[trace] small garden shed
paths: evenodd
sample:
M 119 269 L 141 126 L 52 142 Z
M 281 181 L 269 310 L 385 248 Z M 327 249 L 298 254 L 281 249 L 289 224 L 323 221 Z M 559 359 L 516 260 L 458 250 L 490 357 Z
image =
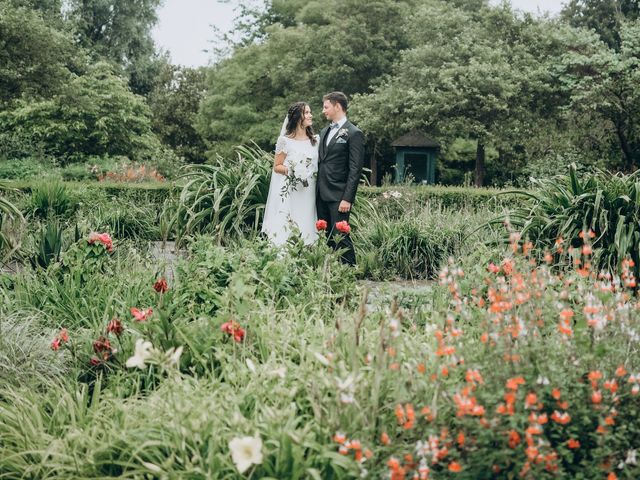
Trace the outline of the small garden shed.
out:
M 435 167 L 440 146 L 439 144 L 418 130 L 414 130 L 392 141 L 392 145 L 396 151 L 395 181 L 399 183 L 404 181 L 407 176 L 411 175 L 416 183 L 420 183 L 431 184 L 435 183 Z

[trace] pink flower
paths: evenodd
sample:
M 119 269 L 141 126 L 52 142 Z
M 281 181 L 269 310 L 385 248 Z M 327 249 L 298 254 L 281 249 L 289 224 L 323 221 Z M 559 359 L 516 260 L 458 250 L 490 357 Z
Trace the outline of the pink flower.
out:
M 70 340 L 69 339 L 68 332 L 66 328 L 62 328 L 64 329 L 61 329 L 58 335 L 59 339 L 66 343 Z
M 319 219 L 316 223 L 316 230 L 319 231 L 324 231 L 327 229 L 328 225 L 326 221 L 322 219 Z
M 351 229 L 350 224 L 349 226 L 348 222 L 343 220 L 344 221 L 337 222 L 335 226 L 338 231 L 344 234 L 349 234 Z
M 223 332 L 233 336 L 234 340 L 239 343 L 242 342 L 245 335 L 245 330 L 241 328 L 240 324 L 235 321 L 229 321 L 231 322 L 226 322 L 221 325 L 221 329 Z
M 59 350 L 62 343 L 67 343 L 69 340 L 68 332 L 66 328 L 62 329 L 61 329 L 52 342 L 51 345 L 52 350 L 56 351 Z
M 97 242 L 103 244 L 107 251 L 107 252 L 112 253 L 113 251 L 113 243 L 111 238 L 108 233 L 103 233 L 91 232 L 88 238 L 88 243 L 92 245 Z
M 153 312 L 152 308 L 150 308 L 146 310 L 139 310 L 138 308 L 132 307 L 131 307 L 130 311 L 131 313 L 134 317 L 136 321 L 141 322 L 145 321 L 151 316 Z

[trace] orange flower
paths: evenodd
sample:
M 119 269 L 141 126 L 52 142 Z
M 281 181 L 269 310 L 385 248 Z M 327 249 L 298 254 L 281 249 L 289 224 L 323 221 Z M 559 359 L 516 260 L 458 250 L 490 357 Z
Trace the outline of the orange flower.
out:
M 558 388 L 554 388 L 551 393 L 552 397 L 556 400 L 559 400 L 561 396 L 561 393 L 559 389 Z
M 618 478 L 616 474 L 613 471 L 609 473 L 607 477 L 607 480 L 617 480 Z
M 621 377 L 626 375 L 628 373 L 623 365 L 619 365 L 615 372 L 615 374 L 616 376 Z
M 424 417 L 426 421 L 432 421 L 434 418 L 429 407 L 428 406 L 424 406 L 421 410 L 421 413 Z
M 509 435 L 508 444 L 510 448 L 514 449 L 520 444 L 521 438 L 519 434 L 514 430 L 510 430 Z
M 605 417 L 604 421 L 606 425 L 611 426 L 615 425 L 615 419 L 610 415 L 606 417 Z
M 596 370 L 597 371 L 592 371 L 588 373 L 588 378 L 593 388 L 596 388 L 598 381 L 602 378 L 602 374 L 600 371 Z
M 383 432 L 380 436 L 380 442 L 385 446 L 390 444 L 390 438 L 387 432 Z
M 457 473 L 463 470 L 461 466 L 458 462 L 454 461 L 449 464 L 448 469 L 451 472 Z
M 592 403 L 596 404 L 600 404 L 602 401 L 602 394 L 599 390 L 595 390 L 592 392 L 591 399 Z
M 404 409 L 401 404 L 397 404 L 395 408 L 395 413 L 397 420 L 398 424 L 404 424 L 406 420 Z
M 396 470 L 400 468 L 400 465 L 399 460 L 394 457 L 392 457 L 388 460 L 387 465 L 391 470 Z
M 462 431 L 458 433 L 457 438 L 457 442 L 460 447 L 463 447 L 465 442 L 465 436 L 463 432 Z
M 573 336 L 573 331 L 570 325 L 568 320 L 561 320 L 559 324 L 558 325 L 558 331 L 563 334 L 570 337 Z
M 518 385 L 524 385 L 525 383 L 524 377 L 520 376 L 521 377 L 516 377 L 509 379 L 506 383 L 506 388 L 516 391 L 518 389 Z
M 571 449 L 576 449 L 580 448 L 580 443 L 578 440 L 574 439 L 569 439 L 567 443 L 568 448 Z
M 346 436 L 344 433 L 340 432 L 337 432 L 334 434 L 333 441 L 339 444 L 344 444 L 346 440 Z
M 404 429 L 407 430 L 413 428 L 415 419 L 415 413 L 412 405 L 410 404 L 406 404 L 405 406 L 405 410 L 407 419 L 403 426 Z
M 426 367 L 424 363 L 419 363 L 416 368 L 418 372 L 418 373 L 423 374 L 426 372 Z
M 534 392 L 530 392 L 525 398 L 525 406 L 528 408 L 534 407 L 537 402 L 537 396 Z
M 559 411 L 555 410 L 551 416 L 551 419 L 555 421 L 555 422 L 559 424 L 564 425 L 570 422 L 571 418 L 569 414 L 565 412 L 560 413 Z

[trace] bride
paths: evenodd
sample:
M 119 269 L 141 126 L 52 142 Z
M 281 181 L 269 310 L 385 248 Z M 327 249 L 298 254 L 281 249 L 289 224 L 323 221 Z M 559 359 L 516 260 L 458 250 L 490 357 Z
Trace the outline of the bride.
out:
M 300 234 L 305 244 L 314 243 L 317 238 L 316 224 L 316 176 L 318 160 L 318 145 L 319 137 L 313 133 L 311 109 L 307 103 L 298 102 L 291 105 L 276 144 L 274 164 L 265 211 L 262 230 L 276 247 L 285 244 L 295 229 Z

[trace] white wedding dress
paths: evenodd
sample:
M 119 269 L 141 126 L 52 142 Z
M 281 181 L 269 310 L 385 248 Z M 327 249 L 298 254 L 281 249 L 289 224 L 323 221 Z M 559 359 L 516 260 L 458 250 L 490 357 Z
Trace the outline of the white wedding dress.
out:
M 296 227 L 305 244 L 311 244 L 315 242 L 318 236 L 315 225 L 317 220 L 316 207 L 316 175 L 309 178 L 307 187 L 298 184 L 283 194 L 283 188 L 285 184 L 285 176 L 272 170 L 270 185 L 262 229 L 274 245 L 280 246 L 286 243 Z M 312 145 L 309 139 L 297 140 L 284 136 L 280 136 L 276 144 L 276 154 L 283 152 L 287 155 L 284 162 L 291 172 L 291 162 L 295 159 L 303 158 L 311 160 L 312 169 L 317 172 L 319 138 L 316 135 L 316 144 Z

